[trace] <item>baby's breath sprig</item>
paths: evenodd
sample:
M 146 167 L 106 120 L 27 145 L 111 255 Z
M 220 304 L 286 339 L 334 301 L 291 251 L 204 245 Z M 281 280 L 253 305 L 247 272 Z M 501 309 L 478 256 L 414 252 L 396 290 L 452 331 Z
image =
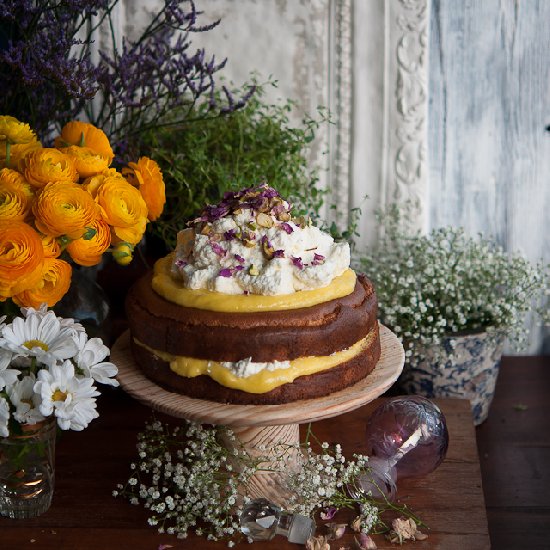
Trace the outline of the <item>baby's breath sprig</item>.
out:
M 507 337 L 511 345 L 520 350 L 527 342 L 526 316 L 530 311 L 538 314 L 543 322 L 549 322 L 550 313 L 545 302 L 550 282 L 549 266 L 541 263 L 534 265 L 524 258 L 507 252 L 495 242 L 480 235 L 476 238 L 467 236 L 463 228 L 450 227 L 435 229 L 426 235 L 410 231 L 403 227 L 407 216 L 395 204 L 384 213 L 378 213 L 384 233 L 378 246 L 365 254 L 360 260 L 361 268 L 367 273 L 375 285 L 382 322 L 392 329 L 404 342 L 407 357 L 420 357 L 424 346 L 441 343 L 445 336 L 484 330 L 497 339 Z M 446 350 L 440 345 L 441 354 Z
M 147 423 L 144 431 L 138 434 L 138 460 L 130 465 L 132 473 L 125 485 L 119 484 L 112 495 L 127 497 L 134 506 L 141 504 L 152 512 L 147 522 L 161 533 L 172 534 L 185 539 L 191 531 L 210 540 L 227 540 L 230 547 L 243 537 L 240 532 L 238 520 L 244 506 L 250 499 L 246 492 L 247 485 L 254 474 L 267 471 L 286 474 L 286 491 L 291 495 L 287 507 L 289 511 L 311 516 L 325 508 L 359 508 L 358 529 L 364 533 L 379 533 L 390 531 L 380 514 L 392 509 L 422 525 L 421 521 L 406 507 L 383 500 L 376 500 L 368 494 L 350 495 L 348 488 L 358 476 L 368 472 L 368 456 L 354 455 L 352 461 L 345 458 L 340 444 L 331 445 L 317 441 L 309 428 L 305 443 L 298 445 L 281 444 L 266 450 L 265 456 L 252 456 L 240 445 L 230 429 L 220 426 L 203 426 L 184 420 L 182 426 L 173 427 L 156 420 Z M 298 458 L 299 469 L 290 469 L 287 463 L 291 455 Z M 316 449 L 312 449 L 311 440 L 316 440 Z M 228 446 L 223 444 L 228 441 L 232 443 Z

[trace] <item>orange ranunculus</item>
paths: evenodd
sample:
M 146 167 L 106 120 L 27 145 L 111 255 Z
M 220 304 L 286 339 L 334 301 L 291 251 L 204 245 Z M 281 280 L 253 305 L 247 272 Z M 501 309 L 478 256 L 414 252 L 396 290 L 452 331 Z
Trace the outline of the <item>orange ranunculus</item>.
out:
M 165 190 L 165 186 L 162 173 L 157 163 L 153 160 L 146 157 L 141 157 L 137 163 L 129 162 L 128 167 L 122 170 L 123 174 L 127 177 L 129 182 L 139 188 L 148 208 L 148 218 L 151 222 L 155 220 L 161 215 L 166 199 Z
M 114 155 L 108 139 L 105 133 L 91 124 L 78 121 L 74 121 L 66 124 L 63 128 L 60 135 L 55 140 L 55 146 L 59 148 L 66 147 L 73 145 L 81 147 L 88 147 L 94 151 L 99 155 L 108 159 L 108 165 L 112 162 Z
M 0 116 L 0 141 L 6 141 L 12 144 L 21 144 L 28 143 L 35 140 L 36 138 L 34 131 L 30 128 L 29 124 L 21 122 L 13 116 Z
M 31 152 L 24 157 L 20 164 L 20 170 L 31 185 L 37 188 L 42 188 L 51 182 L 76 182 L 78 179 L 78 175 L 73 158 L 54 148 L 41 148 Z
M 59 243 L 56 238 L 51 235 L 46 235 L 40 234 L 44 252 L 44 258 L 58 258 L 61 254 L 61 247 Z
M 82 187 L 95 199 L 97 195 L 97 191 L 101 186 L 106 179 L 114 177 L 117 178 L 122 179 L 126 182 L 127 180 L 115 169 L 110 168 L 100 173 L 95 175 L 87 178 L 81 183 Z
M 41 265 L 44 257 L 42 243 L 39 235 L 32 227 L 22 221 L 10 220 L 0 220 L 0 294 L 2 298 L 10 297 L 36 285 L 41 277 Z
M 100 215 L 97 205 L 91 196 L 80 185 L 68 182 L 59 182 L 47 184 L 39 194 L 33 206 L 33 212 L 35 216 L 35 224 L 39 231 L 56 237 L 65 236 L 71 239 L 79 239 Z
M 77 172 L 81 178 L 86 178 L 97 175 L 107 169 L 109 165 L 109 159 L 98 154 L 95 151 L 88 147 L 69 146 L 65 148 L 61 148 L 60 151 L 73 158 Z
M 0 219 L 5 220 L 10 219 L 23 221 L 30 211 L 34 197 L 34 190 L 19 172 L 6 168 L 0 169 Z
M 127 182 L 124 178 L 116 177 L 107 177 L 97 189 L 95 198 L 102 210 L 104 220 L 112 226 L 113 242 L 125 241 L 135 245 L 141 240 L 147 223 L 147 208 L 144 200 L 139 191 Z
M 7 151 L 6 146 L 6 142 L 0 142 L 0 167 L 6 167 L 18 169 L 23 158 L 32 151 L 42 148 L 42 144 L 37 139 L 28 143 L 11 145 L 10 150 L 10 155 L 9 166 L 7 166 L 7 161 L 6 157 Z
M 67 292 L 71 284 L 72 268 L 70 264 L 62 260 L 54 258 L 45 258 L 42 263 L 41 278 L 35 286 L 18 294 L 13 296 L 13 301 L 20 306 L 39 308 L 42 303 L 47 303 L 48 307 L 53 307 Z
M 94 236 L 87 240 L 83 238 L 71 241 L 66 249 L 75 263 L 85 266 L 90 266 L 97 265 L 101 261 L 103 253 L 108 249 L 111 241 L 111 235 L 110 226 L 104 221 L 98 218 L 90 227 L 95 230 Z

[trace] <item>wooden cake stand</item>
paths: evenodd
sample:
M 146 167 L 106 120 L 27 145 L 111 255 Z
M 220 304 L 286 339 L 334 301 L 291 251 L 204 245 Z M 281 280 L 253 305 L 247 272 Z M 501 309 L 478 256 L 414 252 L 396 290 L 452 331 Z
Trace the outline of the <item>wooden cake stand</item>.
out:
M 192 398 L 165 390 L 147 378 L 135 363 L 130 348 L 130 336 L 126 331 L 115 343 L 111 350 L 111 360 L 118 368 L 118 380 L 125 391 L 142 403 L 171 416 L 205 424 L 224 425 L 230 427 L 237 439 L 236 443 L 227 439 L 223 443 L 230 448 L 235 446 L 244 447 L 251 456 L 265 456 L 279 454 L 282 445 L 297 446 L 299 442 L 299 424 L 308 423 L 343 414 L 370 402 L 390 388 L 401 373 L 404 363 L 404 350 L 397 337 L 387 328 L 381 325 L 380 332 L 382 354 L 374 370 L 364 379 L 350 387 L 323 397 L 278 405 L 232 405 Z M 252 497 L 263 496 L 284 507 L 288 497 L 283 488 L 284 482 L 282 473 L 260 472 L 252 479 L 246 489 L 247 494 Z M 298 469 L 299 457 L 288 457 L 285 468 Z M 269 463 L 264 463 L 265 468 L 269 470 Z

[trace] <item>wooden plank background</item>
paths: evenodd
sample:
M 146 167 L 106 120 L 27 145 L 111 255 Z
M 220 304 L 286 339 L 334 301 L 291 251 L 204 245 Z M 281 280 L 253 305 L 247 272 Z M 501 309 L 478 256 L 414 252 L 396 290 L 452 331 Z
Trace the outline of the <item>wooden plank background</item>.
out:
M 550 1 L 482 0 L 470 1 L 432 0 L 430 32 L 429 131 L 429 217 L 431 228 L 447 225 L 464 226 L 471 235 L 480 232 L 493 237 L 507 250 L 522 253 L 533 262 L 541 258 L 550 263 L 550 247 L 548 215 L 550 208 L 550 133 L 544 129 L 550 122 Z M 537 353 L 544 344 L 544 352 L 550 355 L 550 332 L 534 325 L 528 353 Z

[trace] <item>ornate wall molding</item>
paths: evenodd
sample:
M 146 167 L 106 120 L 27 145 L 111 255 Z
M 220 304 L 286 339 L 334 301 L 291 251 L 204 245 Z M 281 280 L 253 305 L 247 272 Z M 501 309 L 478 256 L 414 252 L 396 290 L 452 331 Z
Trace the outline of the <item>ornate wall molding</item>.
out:
M 429 0 L 390 0 L 385 2 L 354 2 L 354 103 L 352 157 L 353 174 L 350 189 L 351 205 L 360 207 L 362 212 L 359 228 L 358 250 L 375 243 L 379 235 L 379 228 L 374 214 L 377 209 L 385 209 L 389 204 L 411 202 L 411 223 L 414 228 L 425 229 L 427 225 L 427 105 Z

